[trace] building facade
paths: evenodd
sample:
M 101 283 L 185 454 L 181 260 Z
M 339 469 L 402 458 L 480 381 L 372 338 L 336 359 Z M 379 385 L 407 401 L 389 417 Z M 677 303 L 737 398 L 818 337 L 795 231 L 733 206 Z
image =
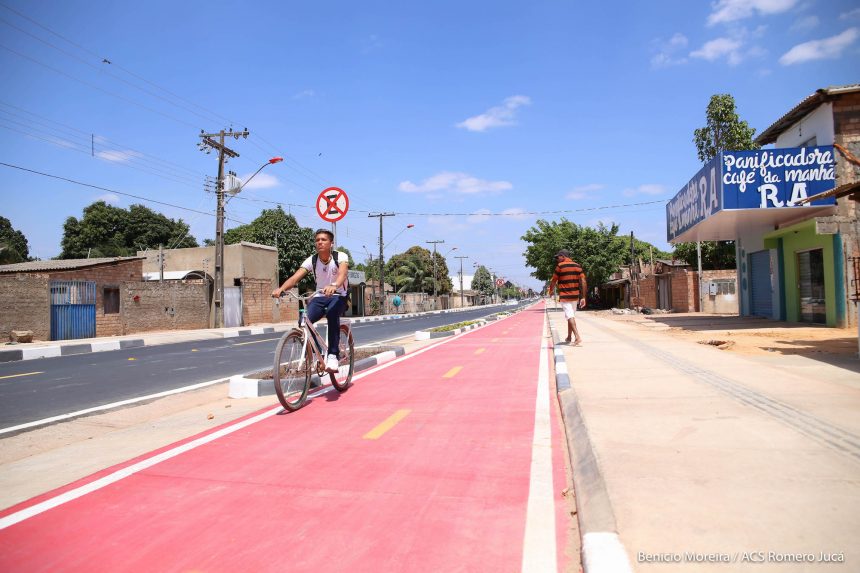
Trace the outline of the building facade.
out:
M 670 242 L 733 240 L 736 246 L 739 313 L 744 316 L 762 316 L 778 320 L 837 326 L 857 325 L 856 294 L 850 285 L 858 285 L 852 263 L 860 254 L 857 206 L 850 193 L 860 179 L 856 156 L 860 154 L 860 85 L 823 88 L 810 95 L 760 134 L 755 142 L 772 147 L 755 151 L 724 151 L 703 167 L 667 205 L 667 237 Z

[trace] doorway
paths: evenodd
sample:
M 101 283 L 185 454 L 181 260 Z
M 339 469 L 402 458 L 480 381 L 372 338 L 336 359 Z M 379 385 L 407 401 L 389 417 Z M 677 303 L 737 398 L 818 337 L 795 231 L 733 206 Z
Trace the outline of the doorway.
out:
M 824 262 L 823 249 L 814 249 L 797 253 L 798 275 L 798 285 L 800 308 L 800 321 L 818 324 L 826 324 L 826 309 L 824 277 Z

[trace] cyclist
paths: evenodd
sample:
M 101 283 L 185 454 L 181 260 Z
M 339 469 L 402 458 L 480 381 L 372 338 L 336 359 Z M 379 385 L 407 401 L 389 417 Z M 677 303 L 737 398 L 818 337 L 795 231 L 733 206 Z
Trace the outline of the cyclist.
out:
M 346 286 L 348 270 L 348 254 L 338 251 L 332 251 L 334 236 L 330 230 L 318 229 L 314 236 L 316 255 L 307 258 L 292 276 L 287 279 L 281 286 L 272 292 L 272 296 L 277 298 L 284 292 L 294 287 L 309 273 L 313 273 L 316 283 L 316 292 L 310 300 L 304 318 L 314 323 L 326 315 L 328 327 L 327 338 L 329 353 L 326 359 L 326 371 L 337 372 L 339 356 L 340 316 L 344 313 L 346 305 Z

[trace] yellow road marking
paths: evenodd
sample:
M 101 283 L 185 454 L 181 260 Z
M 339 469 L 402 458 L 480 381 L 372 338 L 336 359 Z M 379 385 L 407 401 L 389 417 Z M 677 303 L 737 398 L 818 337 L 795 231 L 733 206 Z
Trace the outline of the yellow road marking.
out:
M 461 366 L 456 366 L 447 372 L 443 377 L 444 378 L 451 378 L 455 376 L 462 368 Z
M 374 440 L 378 439 L 409 414 L 412 410 L 406 409 L 397 410 L 393 415 L 392 415 L 363 436 L 364 439 Z
M 198 349 L 192 349 L 191 352 L 198 352 Z
M 127 361 L 136 361 L 137 359 L 133 357 L 131 357 L 127 359 L 129 360 Z
M 267 339 L 255 341 L 239 343 L 238 343 L 233 346 L 237 346 L 253 344 L 264 342 L 268 342 L 276 340 L 280 339 L 278 338 L 280 337 L 277 338 Z
M 29 372 L 31 373 L 25 373 L 11 375 L 1 376 L 0 375 L 0 379 L 4 379 L 18 377 L 34 375 L 41 374 L 45 372 Z
M 476 350 L 474 354 L 477 355 L 481 354 L 482 353 L 487 349 L 485 348 L 480 348 Z

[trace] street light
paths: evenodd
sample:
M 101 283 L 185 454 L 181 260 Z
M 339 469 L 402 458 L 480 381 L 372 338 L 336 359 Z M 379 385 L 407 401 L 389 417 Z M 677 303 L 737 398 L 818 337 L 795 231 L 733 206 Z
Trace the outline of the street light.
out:
M 399 231 L 389 242 L 384 248 L 386 248 L 394 243 L 395 240 L 406 230 L 414 228 L 415 224 L 407 224 L 404 228 Z M 396 270 L 396 261 L 395 264 L 395 275 L 394 279 L 395 283 L 395 293 L 397 292 L 398 288 Z M 391 260 L 394 260 L 395 253 L 391 258 Z
M 243 183 L 242 183 L 237 192 L 242 190 L 261 170 L 269 165 L 275 164 L 283 161 L 283 157 L 273 157 L 265 163 L 253 174 Z

